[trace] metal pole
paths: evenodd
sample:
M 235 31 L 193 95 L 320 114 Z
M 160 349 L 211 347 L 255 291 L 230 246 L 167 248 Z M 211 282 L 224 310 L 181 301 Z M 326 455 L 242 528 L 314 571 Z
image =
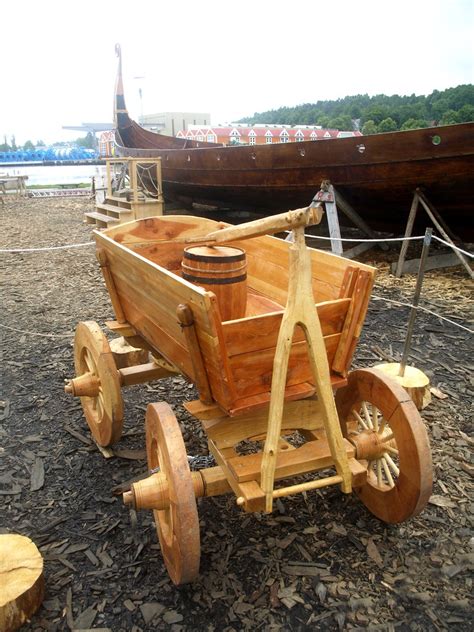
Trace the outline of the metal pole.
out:
M 433 232 L 433 228 L 427 228 L 425 231 L 422 252 L 419 265 L 417 281 L 411 310 L 408 324 L 407 331 L 403 353 L 398 376 L 403 377 L 408 359 L 416 314 L 423 282 L 425 265 L 428 254 Z

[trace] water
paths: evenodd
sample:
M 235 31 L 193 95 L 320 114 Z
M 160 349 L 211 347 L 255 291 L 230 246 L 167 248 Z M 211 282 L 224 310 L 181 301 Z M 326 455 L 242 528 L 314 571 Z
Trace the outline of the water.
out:
M 28 176 L 26 186 L 37 185 L 72 184 L 77 185 L 82 183 L 91 184 L 91 178 L 95 176 L 96 186 L 100 187 L 104 185 L 106 178 L 106 171 L 105 166 L 99 165 L 87 165 L 43 166 L 39 165 L 19 167 L 3 167 L 0 163 L 0 173 L 11 176 L 17 176 L 24 175 Z

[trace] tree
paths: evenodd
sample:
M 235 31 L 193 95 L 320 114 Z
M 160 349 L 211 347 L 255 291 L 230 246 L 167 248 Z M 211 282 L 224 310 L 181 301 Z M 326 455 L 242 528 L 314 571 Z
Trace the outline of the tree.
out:
M 323 128 L 328 128 L 329 126 L 330 119 L 329 116 L 323 114 L 318 117 L 316 121 L 316 124 L 321 126 Z
M 458 112 L 458 116 L 459 122 L 469 122 L 474 121 L 474 105 L 469 104 L 465 104 Z
M 404 122 L 400 128 L 402 131 L 411 129 L 426 128 L 427 126 L 426 120 L 418 119 L 411 118 Z
M 46 145 L 44 141 L 42 140 L 37 140 L 35 144 L 36 147 L 44 147 Z
M 353 129 L 352 118 L 348 115 L 341 115 L 330 120 L 330 127 L 334 129 L 343 130 L 348 131 Z
M 35 147 L 31 140 L 27 140 L 23 146 L 23 149 L 26 150 L 34 150 L 35 148 Z
M 389 109 L 385 106 L 379 105 L 375 105 L 370 108 L 364 113 L 364 117 L 365 121 L 370 120 L 374 121 L 374 123 L 379 124 L 383 120 L 389 117 Z
M 396 131 L 397 129 L 397 125 L 395 121 L 390 117 L 387 117 L 380 122 L 378 126 L 378 131 L 379 133 Z
M 373 120 L 369 120 L 363 125 L 362 129 L 362 133 L 363 135 L 367 135 L 376 134 L 378 130 L 376 125 L 374 121 Z
M 458 113 L 451 109 L 443 113 L 443 114 L 440 121 L 439 120 L 439 125 L 448 125 L 455 124 L 459 122 L 459 118 Z
M 90 132 L 89 131 L 85 137 L 81 137 L 76 139 L 75 144 L 81 147 L 92 149 L 96 148 L 95 147 L 95 142 L 94 135 Z

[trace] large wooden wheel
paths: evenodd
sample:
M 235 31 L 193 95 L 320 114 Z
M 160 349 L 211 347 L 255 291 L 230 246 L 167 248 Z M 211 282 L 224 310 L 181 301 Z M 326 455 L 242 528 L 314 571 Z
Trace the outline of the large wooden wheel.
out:
M 416 407 L 404 389 L 384 374 L 374 369 L 360 369 L 349 374 L 348 385 L 337 392 L 336 401 L 343 433 L 356 447 L 356 458 L 367 466 L 367 482 L 355 491 L 365 505 L 376 516 L 387 523 L 399 523 L 419 513 L 428 502 L 432 488 L 432 469 L 430 447 L 426 430 Z
M 158 468 L 166 477 L 169 496 L 169 508 L 164 510 L 154 510 L 155 521 L 164 561 L 173 583 L 177 585 L 190 582 L 198 576 L 200 559 L 200 545 L 199 522 L 194 490 L 184 442 L 175 415 L 167 403 L 148 404 L 146 416 L 146 435 L 147 457 L 150 470 L 154 471 Z
M 78 324 L 76 329 L 74 347 L 74 356 L 76 376 L 65 389 L 78 396 L 79 394 L 86 419 L 92 434 L 97 443 L 102 446 L 107 446 L 118 441 L 122 433 L 123 417 L 123 403 L 120 384 L 119 375 L 107 338 L 97 323 L 93 321 L 85 321 Z

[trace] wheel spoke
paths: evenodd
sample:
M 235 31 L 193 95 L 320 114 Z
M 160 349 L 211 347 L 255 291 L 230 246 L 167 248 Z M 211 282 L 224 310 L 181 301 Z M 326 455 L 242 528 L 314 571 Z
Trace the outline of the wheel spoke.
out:
M 395 484 L 392 475 L 385 459 L 382 457 L 381 461 L 384 472 L 387 479 L 389 483 L 389 487 L 392 488 Z
M 386 451 L 398 456 L 399 454 L 399 450 L 396 448 L 387 444 L 384 444 L 384 448 Z
M 396 476 L 400 476 L 399 475 L 400 472 L 398 467 L 389 454 L 384 454 L 384 456 L 383 457 Z
M 353 408 L 352 412 L 355 417 L 359 423 L 364 429 L 369 430 L 369 428 L 365 421 L 362 418 L 358 412 L 354 409 Z
M 377 482 L 378 486 L 381 486 L 382 484 L 382 472 L 381 459 L 377 459 L 376 463 L 377 467 Z
M 368 410 L 367 405 L 365 401 L 363 401 L 362 404 L 362 409 L 367 425 L 369 429 L 373 429 L 373 424 Z
M 373 427 L 376 432 L 378 432 L 379 425 L 378 424 L 378 411 L 377 407 L 373 404 L 372 405 L 372 413 L 373 423 Z

